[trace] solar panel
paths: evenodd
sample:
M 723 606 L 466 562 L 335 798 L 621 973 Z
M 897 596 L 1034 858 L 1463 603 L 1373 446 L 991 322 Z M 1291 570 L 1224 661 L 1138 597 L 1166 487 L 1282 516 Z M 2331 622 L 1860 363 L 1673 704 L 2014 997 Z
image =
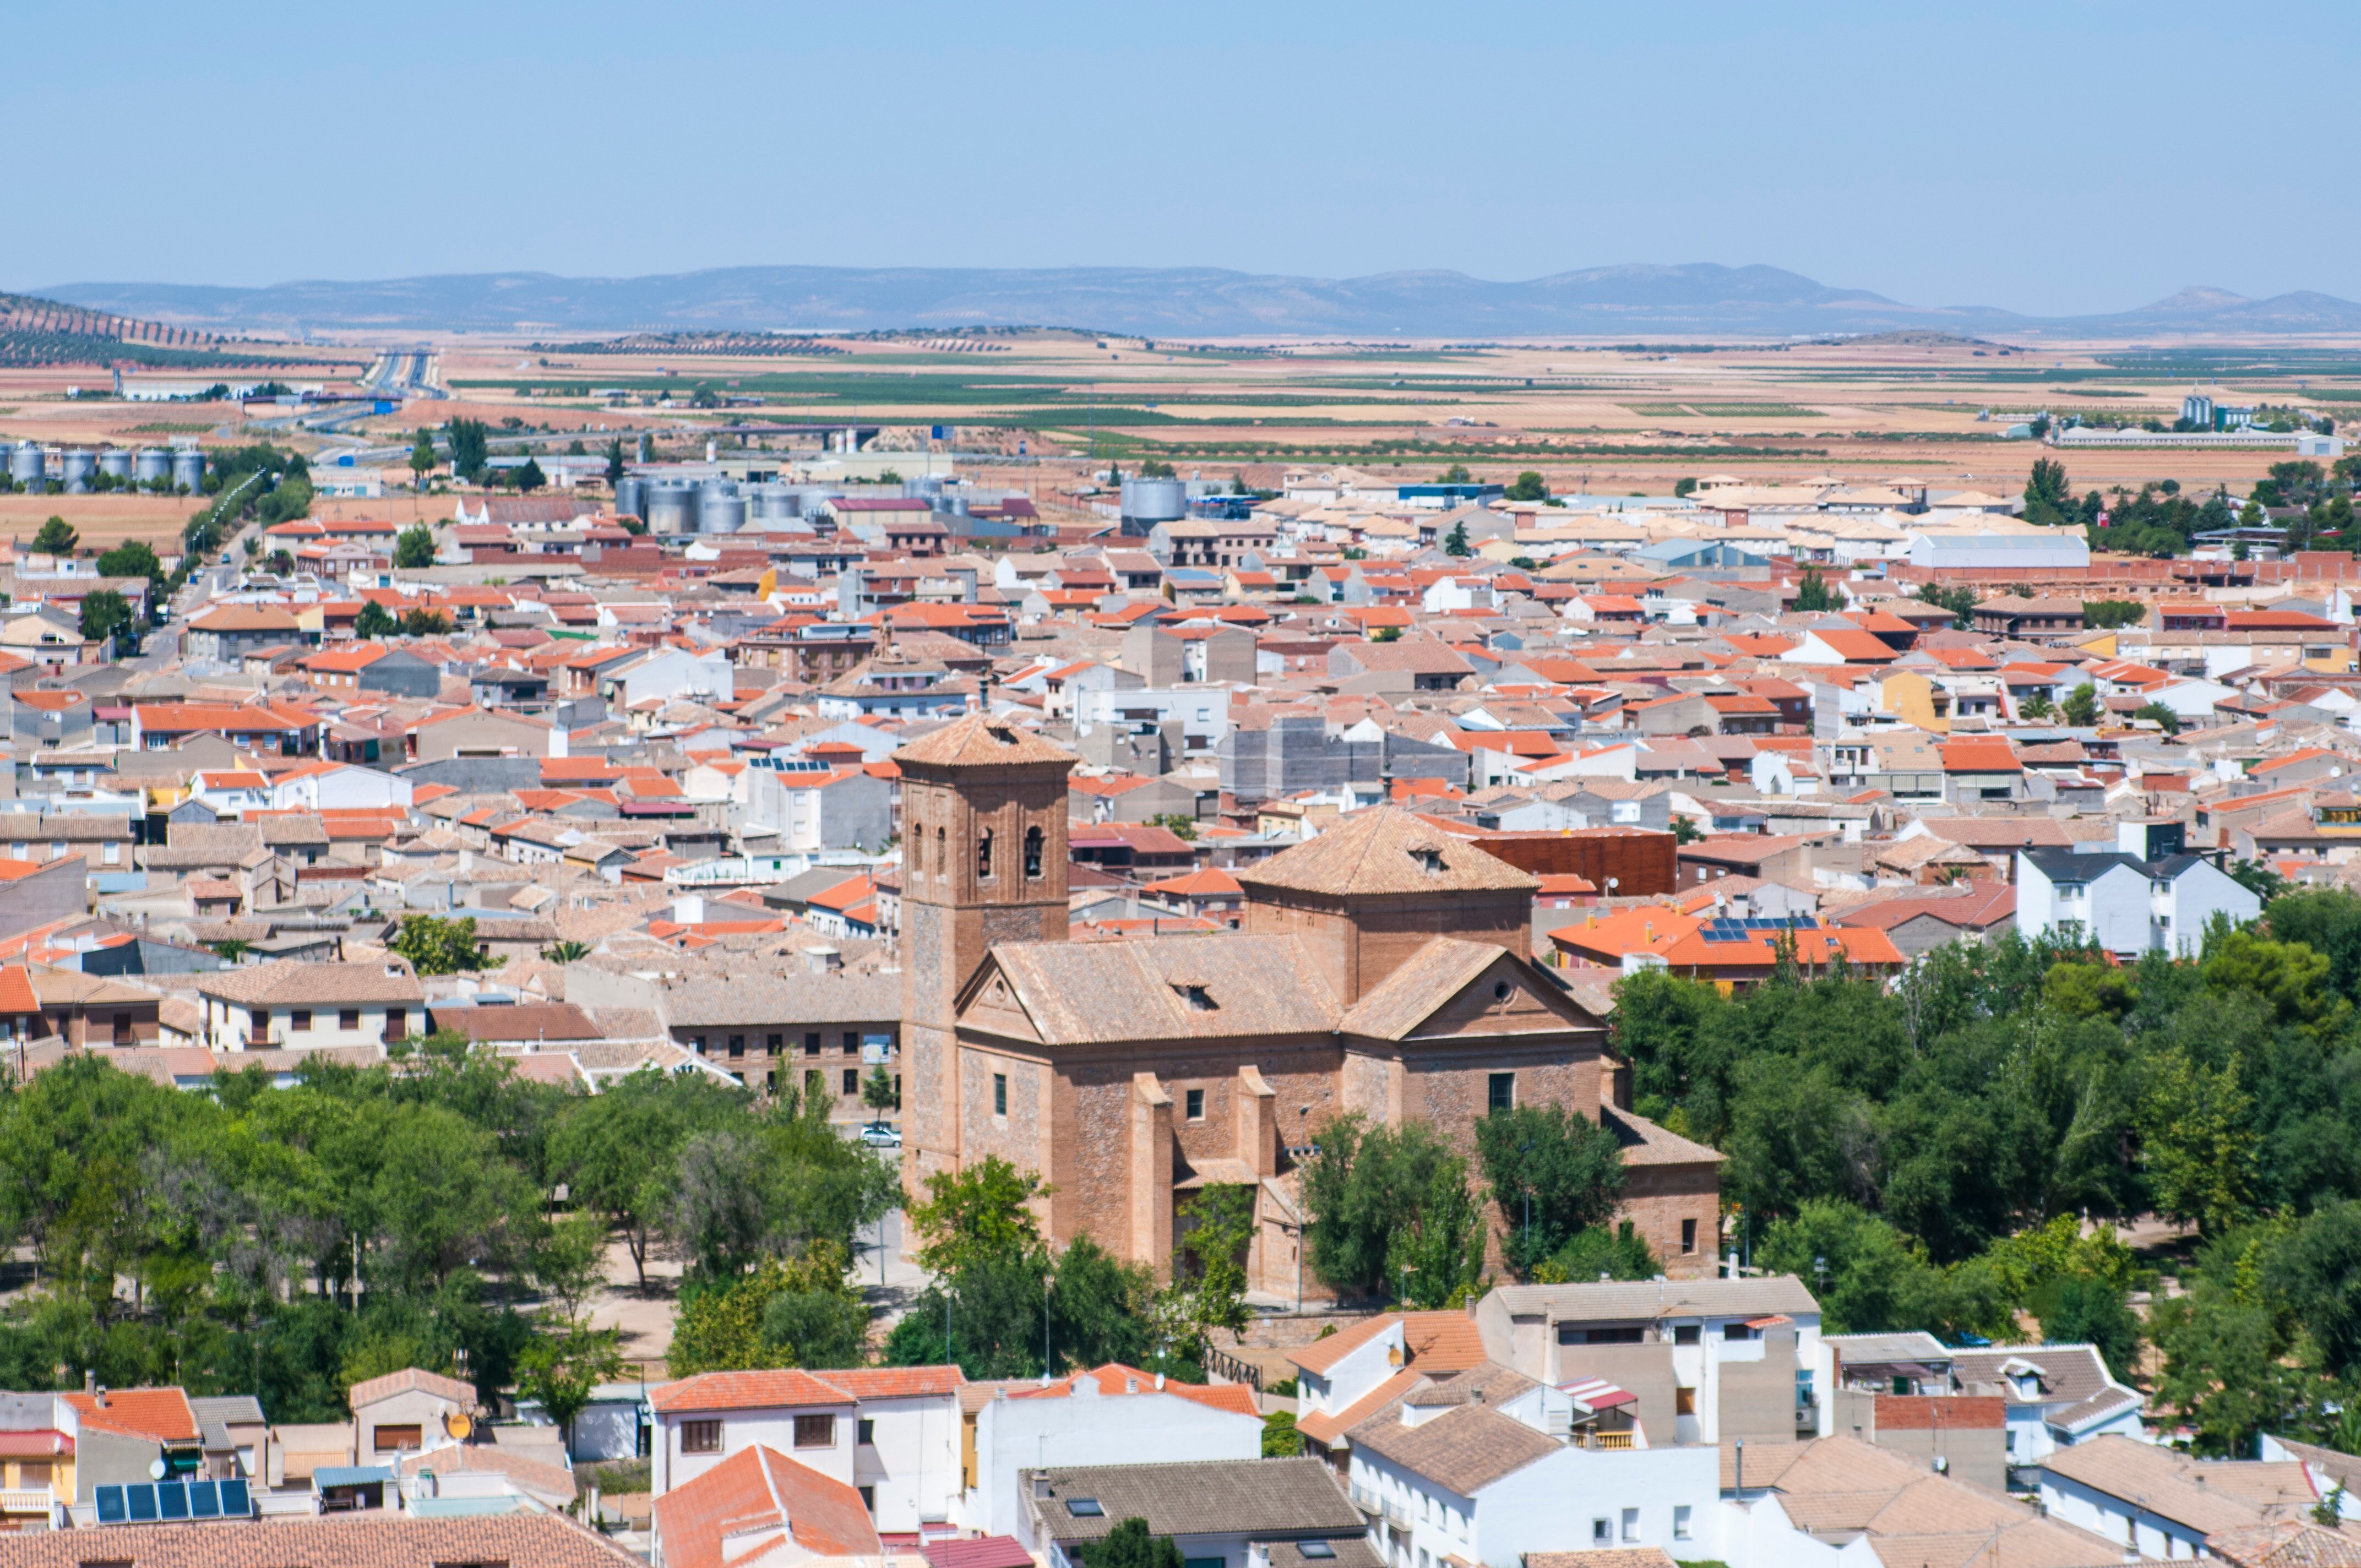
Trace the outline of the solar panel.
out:
M 247 1518 L 251 1516 L 252 1510 L 248 1497 L 247 1484 L 244 1478 L 223 1479 L 219 1484 L 220 1512 L 224 1517 Z
M 158 1517 L 165 1520 L 184 1520 L 190 1517 L 190 1500 L 186 1484 L 178 1480 L 157 1484 Z
M 99 1519 L 103 1523 L 122 1523 L 127 1519 L 126 1487 L 118 1485 L 97 1486 L 94 1491 L 95 1504 Z
M 153 1484 L 130 1485 L 125 1488 L 129 1522 L 154 1522 L 158 1518 L 158 1505 L 157 1489 Z
M 192 1480 L 187 1486 L 190 1518 L 203 1519 L 219 1517 L 221 1510 L 217 1483 L 210 1480 Z

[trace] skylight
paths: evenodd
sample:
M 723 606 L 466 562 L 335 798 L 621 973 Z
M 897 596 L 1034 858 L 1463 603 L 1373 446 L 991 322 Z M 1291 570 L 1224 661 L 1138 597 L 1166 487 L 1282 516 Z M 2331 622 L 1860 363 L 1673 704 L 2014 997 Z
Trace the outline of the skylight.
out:
M 1104 1511 L 1100 1501 L 1093 1497 L 1071 1497 L 1067 1500 L 1066 1506 L 1071 1516 L 1076 1518 L 1104 1518 Z

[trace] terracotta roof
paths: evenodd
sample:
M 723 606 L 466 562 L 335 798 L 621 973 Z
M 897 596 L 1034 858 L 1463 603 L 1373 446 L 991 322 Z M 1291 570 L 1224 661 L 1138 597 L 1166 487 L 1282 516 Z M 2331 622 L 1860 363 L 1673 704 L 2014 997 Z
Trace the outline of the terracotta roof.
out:
M 402 1393 L 416 1391 L 456 1402 L 470 1409 L 478 1403 L 478 1392 L 471 1384 L 414 1367 L 406 1369 L 353 1384 L 347 1393 L 348 1406 L 357 1412 L 364 1406 Z
M 783 1529 L 803 1551 L 818 1557 L 880 1556 L 884 1550 L 858 1491 L 765 1446 L 754 1445 L 733 1453 L 700 1475 L 655 1499 L 653 1525 L 667 1568 L 721 1568 L 727 1538 L 766 1526 Z
M 177 1387 L 109 1389 L 103 1407 L 93 1394 L 73 1393 L 60 1396 L 77 1411 L 82 1426 L 151 1437 L 171 1444 L 194 1442 L 200 1438 L 199 1426 L 183 1390 Z
M 813 1376 L 860 1401 L 942 1395 L 954 1392 L 966 1382 L 961 1368 L 955 1365 L 934 1366 L 873 1367 L 816 1370 Z
M 1287 1358 L 1300 1369 L 1322 1376 L 1344 1356 L 1399 1321 L 1402 1325 L 1408 1364 L 1433 1373 L 1459 1371 L 1485 1360 L 1481 1337 L 1472 1319 L 1463 1312 L 1438 1310 L 1378 1314 L 1352 1328 L 1313 1342 Z
M 1461 891 L 1532 891 L 1540 885 L 1537 879 L 1462 839 L 1442 833 L 1411 813 L 1389 806 L 1378 806 L 1345 817 L 1312 838 L 1237 874 L 1246 888 L 1271 888 L 1344 896 Z
M 945 767 L 996 766 L 1016 764 L 1073 765 L 1081 759 L 1034 733 L 996 718 L 978 714 L 963 717 L 896 750 L 891 760 L 906 769 L 912 765 Z
M 660 1413 L 730 1409 L 846 1406 L 855 1403 L 854 1396 L 798 1368 L 704 1373 L 672 1383 L 651 1395 L 650 1405 Z
M 1341 1011 L 1324 979 L 1295 938 L 1220 933 L 1161 940 L 1082 944 L 1063 942 L 1007 943 L 992 948 L 990 960 L 1046 1045 L 1105 1043 L 1153 1038 L 1246 1038 L 1332 1032 Z
M 134 1524 L 12 1535 L 6 1554 L 12 1568 L 81 1568 L 99 1563 L 134 1564 L 136 1568 L 445 1568 L 448 1565 L 509 1563 L 533 1568 L 647 1568 L 642 1559 L 559 1515 L 525 1513 L 434 1520 L 374 1512 L 370 1515 L 192 1524 Z
M 1260 1420 L 1260 1413 L 1250 1390 L 1243 1385 L 1196 1385 L 1168 1379 L 1160 1389 L 1156 1387 L 1157 1375 L 1117 1363 L 1108 1363 L 1030 1389 L 1012 1392 L 1011 1398 L 1071 1397 L 1078 1380 L 1090 1377 L 1102 1396 L 1160 1393 L 1178 1397 L 1200 1405 Z
M 2285 1520 L 2265 1525 L 2210 1534 L 2205 1543 L 2210 1552 L 2239 1568 L 2361 1568 L 2361 1539 L 2307 1521 Z

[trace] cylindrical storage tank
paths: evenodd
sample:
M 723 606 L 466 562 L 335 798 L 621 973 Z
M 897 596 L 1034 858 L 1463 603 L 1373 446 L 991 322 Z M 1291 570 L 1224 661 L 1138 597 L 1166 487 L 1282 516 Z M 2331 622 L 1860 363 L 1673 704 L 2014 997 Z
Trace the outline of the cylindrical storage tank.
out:
M 61 476 L 68 493 L 83 493 L 87 491 L 92 478 L 98 471 L 98 455 L 93 450 L 73 449 L 62 454 Z
M 46 452 L 38 443 L 27 441 L 17 444 L 9 454 L 8 466 L 11 477 L 21 488 L 39 487 L 47 478 Z
M 649 483 L 646 492 L 644 519 L 653 535 L 678 535 L 696 532 L 697 488 L 684 480 L 658 480 Z
M 194 493 L 203 487 L 205 461 L 202 452 L 192 449 L 175 450 L 171 455 L 170 477 L 174 485 Z
M 736 493 L 719 493 L 708 487 L 700 499 L 698 532 L 709 534 L 733 533 L 743 530 L 746 521 L 746 499 Z
M 132 477 L 133 453 L 125 449 L 110 449 L 100 452 L 98 458 L 100 471 L 112 478 L 125 479 Z
M 762 521 L 793 519 L 800 515 L 800 495 L 789 487 L 774 482 L 755 486 L 752 492 L 749 510 L 752 520 Z
M 617 480 L 614 510 L 617 514 L 639 517 L 644 521 L 647 482 L 639 477 L 627 475 Z
M 158 481 L 170 481 L 172 456 L 169 450 L 161 448 L 148 448 L 139 450 L 135 455 L 133 471 L 136 481 L 143 485 Z
M 1144 533 L 1156 523 L 1179 520 L 1186 517 L 1186 496 L 1183 482 L 1177 478 L 1128 477 L 1122 481 L 1120 510 L 1126 532 Z

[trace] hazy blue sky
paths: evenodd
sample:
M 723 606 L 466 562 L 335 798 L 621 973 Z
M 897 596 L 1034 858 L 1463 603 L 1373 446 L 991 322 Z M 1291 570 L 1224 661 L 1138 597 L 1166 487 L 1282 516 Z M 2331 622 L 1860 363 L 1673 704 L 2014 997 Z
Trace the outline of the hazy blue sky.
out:
M 2353 201 L 2348 79 L 2361 60 L 2361 5 L 2033 5 L 1406 4 L 111 4 L 77 5 L 13 7 L 0 106 L 19 193 L 0 223 L 0 287 L 126 280 L 225 283 L 519 269 L 616 276 L 730 265 L 1202 265 L 1334 276 L 1433 267 L 1505 280 L 1625 261 L 1766 263 L 1918 303 L 1982 303 L 2041 313 L 2124 309 L 2196 282 L 2257 295 L 2306 287 L 2361 298 L 2361 212 Z

